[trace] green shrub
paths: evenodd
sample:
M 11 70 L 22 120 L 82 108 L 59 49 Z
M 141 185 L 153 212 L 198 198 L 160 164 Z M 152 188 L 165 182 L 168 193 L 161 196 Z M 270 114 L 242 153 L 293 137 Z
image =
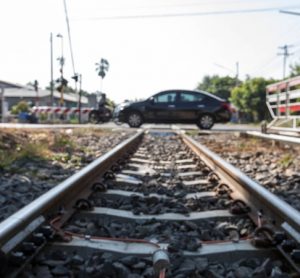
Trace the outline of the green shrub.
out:
M 15 115 L 16 115 L 22 112 L 29 112 L 29 106 L 27 102 L 25 101 L 20 101 L 18 104 L 13 106 L 11 110 L 11 113 Z

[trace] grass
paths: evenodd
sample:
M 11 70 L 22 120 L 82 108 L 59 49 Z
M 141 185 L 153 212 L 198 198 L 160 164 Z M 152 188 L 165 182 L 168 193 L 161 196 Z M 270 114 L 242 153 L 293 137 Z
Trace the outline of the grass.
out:
M 69 121 L 70 124 L 79 124 L 79 119 L 77 118 L 71 118 Z
M 294 159 L 292 155 L 290 154 L 285 154 L 279 161 L 279 165 L 280 165 L 285 168 L 288 168 L 292 163 Z
M 100 141 L 100 136 L 108 133 L 108 131 L 101 129 L 81 128 L 79 129 L 74 129 L 55 131 L 48 131 L 44 130 L 36 132 L 29 131 L 10 130 L 0 131 L 0 169 L 9 172 L 19 173 L 23 171 L 34 171 L 31 169 L 27 169 L 22 166 L 26 164 L 26 162 L 37 161 L 43 161 L 43 163 L 47 161 L 57 161 L 65 163 L 71 160 L 76 164 L 79 164 L 81 160 L 81 156 L 77 157 L 75 152 L 83 152 L 88 153 L 90 149 L 83 145 L 76 144 L 76 138 L 85 137 L 88 135 L 92 135 L 99 136 Z
M 185 132 L 187 133 L 186 134 L 190 136 L 195 136 L 199 134 L 199 130 L 189 130 Z
M 256 149 L 258 144 L 260 144 L 259 140 L 256 138 L 248 138 L 247 140 L 239 141 L 238 140 L 236 146 L 238 150 L 239 151 L 252 151 Z
M 90 128 L 79 128 L 73 129 L 72 133 L 74 133 L 72 134 L 79 137 L 84 136 L 87 134 L 92 134 L 96 136 L 99 135 L 103 135 L 106 131 L 108 132 L 111 130 L 106 130 L 104 131 L 103 129 L 99 128 L 92 128 L 88 127 Z
M 239 150 L 243 150 L 247 147 L 246 143 L 242 142 L 238 143 L 237 147 Z
M 71 138 L 69 135 L 62 133 L 58 133 L 54 135 L 54 137 L 52 145 L 50 147 L 53 151 L 66 152 L 71 152 L 73 151 L 75 147 L 75 143 Z
M 11 172 L 11 171 L 16 172 L 21 167 L 18 167 L 19 163 L 35 160 L 36 161 L 40 161 L 55 160 L 63 162 L 70 160 L 76 145 L 69 135 L 61 132 L 52 134 L 51 133 L 43 134 L 37 133 L 33 134 L 29 137 L 24 133 L 20 134 L 12 133 L 12 135 L 6 134 L 2 135 L 2 144 L 0 144 L 0 169 L 4 169 Z
M 4 169 L 10 166 L 14 163 L 18 161 L 31 160 L 35 159 L 36 160 L 46 160 L 48 156 L 48 149 L 47 145 L 43 144 L 38 145 L 31 143 L 25 143 L 27 144 L 17 145 L 16 149 L 0 149 L 0 169 Z

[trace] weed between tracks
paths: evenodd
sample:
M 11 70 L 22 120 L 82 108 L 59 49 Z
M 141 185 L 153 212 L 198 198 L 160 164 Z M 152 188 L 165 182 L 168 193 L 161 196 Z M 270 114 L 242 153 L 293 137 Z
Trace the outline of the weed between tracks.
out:
M 7 170 L 11 169 L 10 166 L 14 164 L 22 165 L 24 161 L 24 163 L 28 161 L 41 161 L 56 160 L 64 162 L 68 161 L 70 159 L 75 148 L 75 143 L 70 136 L 62 133 L 53 134 L 49 133 L 40 133 L 28 134 L 24 132 L 17 132 L 14 134 L 9 133 L 1 134 L 0 157 L 0 169 Z M 13 171 L 16 171 L 15 167 L 12 167 Z
M 9 166 L 17 161 L 32 160 L 46 160 L 48 156 L 47 146 L 41 145 L 37 145 L 30 143 L 25 143 L 27 144 L 17 145 L 15 149 L 0 149 L 0 169 L 5 169 Z
M 293 162 L 295 158 L 290 154 L 286 154 L 284 155 L 283 155 L 281 159 L 280 159 L 278 163 L 280 163 L 278 164 L 285 168 L 288 168 Z
M 80 164 L 81 160 L 79 156 L 74 156 L 74 153 L 88 153 L 87 145 L 90 138 L 85 140 L 87 144 L 78 144 L 76 139 L 90 136 L 99 137 L 108 133 L 102 130 L 90 129 L 83 128 L 85 129 L 56 131 L 42 130 L 37 131 L 19 130 L 9 129 L 0 131 L 0 170 L 12 173 L 20 173 L 24 170 L 20 169 L 29 161 L 34 162 L 32 161 L 38 162 L 55 161 L 65 163 L 71 160 L 76 164 Z
M 89 163 L 113 147 L 122 140 L 128 136 L 131 132 L 115 132 L 111 130 L 105 130 L 90 128 L 81 128 L 79 129 L 41 130 L 7 129 L 0 130 L 0 171 L 6 173 L 12 174 L 17 173 L 29 175 L 35 175 L 36 170 L 43 167 L 50 168 L 54 165 L 58 166 L 63 169 L 69 168 L 78 169 Z

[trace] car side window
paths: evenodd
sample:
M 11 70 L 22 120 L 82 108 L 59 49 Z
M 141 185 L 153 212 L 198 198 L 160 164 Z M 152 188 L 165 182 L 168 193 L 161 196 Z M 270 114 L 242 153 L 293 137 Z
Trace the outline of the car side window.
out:
M 180 102 L 198 102 L 204 99 L 204 95 L 203 95 L 199 93 L 195 93 L 181 92 L 180 97 Z
M 154 102 L 157 103 L 172 103 L 176 101 L 176 92 L 170 92 L 168 93 L 163 93 L 158 95 L 154 97 Z

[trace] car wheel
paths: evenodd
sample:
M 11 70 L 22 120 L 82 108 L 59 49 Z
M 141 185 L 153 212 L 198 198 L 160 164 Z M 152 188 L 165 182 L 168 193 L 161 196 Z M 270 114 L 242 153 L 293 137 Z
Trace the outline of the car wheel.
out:
M 214 117 L 211 115 L 209 114 L 205 114 L 201 116 L 200 117 L 197 124 L 199 128 L 204 129 L 211 129 L 214 124 Z
M 95 124 L 97 124 L 99 121 L 98 112 L 96 111 L 91 111 L 89 115 L 89 122 Z
M 127 123 L 128 123 L 130 127 L 135 128 L 139 127 L 143 124 L 143 120 L 141 115 L 140 114 L 136 112 L 133 112 L 129 114 L 127 119 Z

